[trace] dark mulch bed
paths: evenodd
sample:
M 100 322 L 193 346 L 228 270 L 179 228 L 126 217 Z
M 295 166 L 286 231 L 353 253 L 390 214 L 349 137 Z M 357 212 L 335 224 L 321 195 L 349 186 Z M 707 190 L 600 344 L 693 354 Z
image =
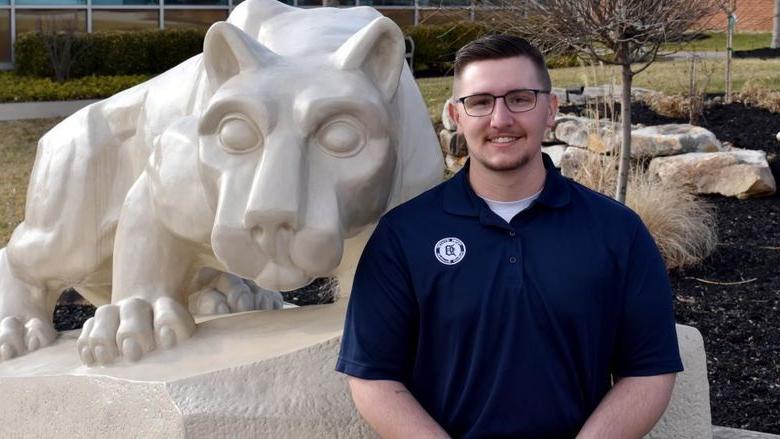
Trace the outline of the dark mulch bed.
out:
M 698 266 L 672 272 L 670 276 L 676 296 L 676 313 L 678 322 L 696 327 L 703 335 L 707 356 L 713 424 L 780 434 L 780 318 L 778 312 L 780 301 L 780 193 L 771 197 L 745 200 L 716 196 L 703 197 L 716 209 L 718 232 L 720 243 L 715 252 Z M 715 133 L 718 139 L 732 143 L 737 148 L 765 150 L 776 181 L 780 182 L 780 144 L 775 137 L 780 130 L 780 114 L 774 114 L 759 108 L 746 107 L 741 104 L 715 106 L 704 111 L 705 126 Z M 632 123 L 651 125 L 670 123 L 684 123 L 688 121 L 658 115 L 640 102 L 632 105 Z M 584 108 L 566 107 L 561 110 L 582 115 Z M 620 112 L 620 105 L 616 105 L 615 112 Z
M 780 434 L 780 320 L 778 310 L 780 303 L 780 194 L 767 198 L 744 200 L 713 196 L 705 197 L 716 209 L 720 244 L 714 254 L 697 267 L 672 272 L 670 276 L 676 296 L 676 314 L 678 322 L 696 327 L 703 335 L 706 346 L 713 424 Z M 705 111 L 706 124 L 721 141 L 728 141 L 738 148 L 766 150 L 776 181 L 780 181 L 780 143 L 774 137 L 780 129 L 780 115 L 738 104 L 713 107 Z M 60 330 L 78 328 L 95 310 L 89 305 L 60 305 L 55 312 L 56 327 Z M 302 305 L 329 302 L 333 297 L 321 285 L 292 293 L 284 293 L 285 300 Z M 648 125 L 686 121 L 659 116 L 641 103 L 632 106 L 632 122 Z M 580 112 L 581 108 L 565 108 L 569 112 Z

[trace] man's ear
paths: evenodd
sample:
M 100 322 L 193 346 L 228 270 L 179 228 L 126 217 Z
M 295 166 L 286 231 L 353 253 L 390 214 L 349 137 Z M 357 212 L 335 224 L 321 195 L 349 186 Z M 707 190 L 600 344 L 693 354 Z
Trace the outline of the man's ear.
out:
M 553 129 L 555 122 L 555 117 L 557 113 L 558 109 L 558 100 L 557 96 L 551 92 L 548 96 L 549 96 L 548 101 L 548 111 L 547 115 L 546 126 Z
M 460 115 L 458 111 L 457 103 L 452 96 L 446 102 L 447 111 L 452 121 L 456 126 L 459 133 L 460 129 L 459 119 Z

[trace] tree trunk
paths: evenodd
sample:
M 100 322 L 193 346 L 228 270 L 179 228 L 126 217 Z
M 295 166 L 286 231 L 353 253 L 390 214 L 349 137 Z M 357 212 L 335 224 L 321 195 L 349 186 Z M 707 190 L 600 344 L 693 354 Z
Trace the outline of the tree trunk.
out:
M 727 43 L 725 78 L 725 103 L 730 104 L 732 100 L 732 65 L 733 43 L 733 36 L 736 18 L 732 9 L 728 14 Z
M 625 204 L 627 186 L 630 164 L 631 138 L 631 88 L 633 75 L 630 64 L 622 64 L 622 85 L 621 108 L 622 140 L 615 198 L 619 202 Z
M 771 48 L 780 48 L 780 0 L 775 0 L 774 3 L 773 29 L 772 36 Z

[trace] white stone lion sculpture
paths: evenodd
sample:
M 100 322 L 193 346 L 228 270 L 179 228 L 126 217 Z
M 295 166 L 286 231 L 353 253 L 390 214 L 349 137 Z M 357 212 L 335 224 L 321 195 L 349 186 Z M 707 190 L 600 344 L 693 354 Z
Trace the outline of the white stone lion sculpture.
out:
M 61 122 L 41 138 L 28 190 L 25 218 L 0 254 L 0 356 L 4 361 L 50 344 L 57 337 L 50 318 L 61 289 L 72 286 L 98 306 L 95 316 L 85 324 L 77 344 L 82 362 L 88 365 L 137 360 L 154 349 L 168 349 L 192 335 L 196 326 L 186 304 L 188 295 L 203 287 L 202 269 L 233 274 L 218 276 L 205 305 L 233 311 L 251 309 L 270 299 L 247 278 L 270 290 L 288 290 L 303 286 L 319 275 L 349 275 L 373 225 L 384 211 L 436 184 L 441 179 L 442 160 L 424 103 L 405 61 L 403 37 L 395 23 L 369 8 L 299 10 L 270 0 L 248 0 L 237 7 L 226 22 L 214 24 L 205 37 L 204 52 L 153 79 L 86 108 Z

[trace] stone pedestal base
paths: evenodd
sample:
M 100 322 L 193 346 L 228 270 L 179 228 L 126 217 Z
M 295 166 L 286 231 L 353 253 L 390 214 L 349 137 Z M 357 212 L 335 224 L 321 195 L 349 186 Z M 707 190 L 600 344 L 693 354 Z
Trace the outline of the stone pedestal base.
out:
M 172 351 L 154 353 L 137 364 L 123 364 L 102 368 L 86 368 L 80 364 L 75 346 L 77 332 L 64 333 L 54 345 L 28 355 L 0 364 L 0 437 L 217 438 L 367 438 L 376 436 L 355 411 L 343 376 L 334 371 L 344 313 L 344 303 L 332 305 L 268 312 L 256 312 L 224 317 L 200 323 L 194 337 Z M 706 366 L 701 337 L 694 328 L 677 326 L 686 369 L 678 378 L 672 404 L 650 438 L 711 438 L 710 418 Z

